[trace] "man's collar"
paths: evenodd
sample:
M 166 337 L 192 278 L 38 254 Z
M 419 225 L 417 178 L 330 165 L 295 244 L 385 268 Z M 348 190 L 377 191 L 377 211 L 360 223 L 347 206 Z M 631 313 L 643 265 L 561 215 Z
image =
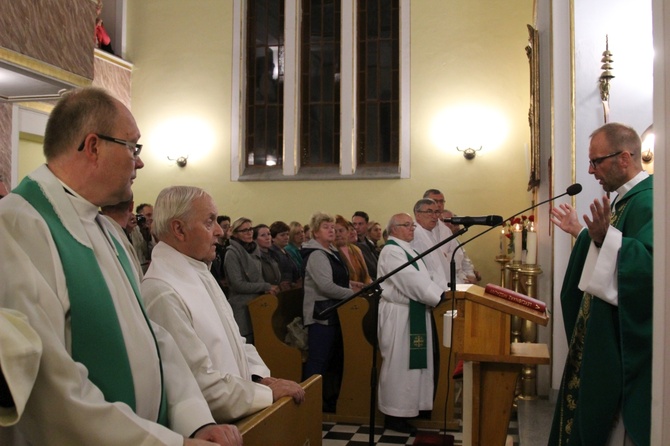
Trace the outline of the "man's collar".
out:
M 623 185 L 619 187 L 616 191 L 618 193 L 617 198 L 624 198 L 625 194 L 638 184 L 650 176 L 646 171 L 642 170 L 630 180 Z

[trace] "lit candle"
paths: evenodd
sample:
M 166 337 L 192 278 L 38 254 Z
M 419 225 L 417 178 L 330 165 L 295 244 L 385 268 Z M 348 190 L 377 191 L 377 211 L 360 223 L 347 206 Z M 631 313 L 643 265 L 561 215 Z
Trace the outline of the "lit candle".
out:
M 501 231 L 500 240 L 500 256 L 506 256 L 507 254 L 507 239 L 504 227 Z
M 537 264 L 537 232 L 531 231 L 527 231 L 527 240 L 526 244 L 527 248 L 526 263 L 529 264 Z
M 515 224 L 513 229 L 514 247 L 514 254 L 513 261 L 517 262 L 521 262 L 522 258 L 522 229 L 521 224 Z

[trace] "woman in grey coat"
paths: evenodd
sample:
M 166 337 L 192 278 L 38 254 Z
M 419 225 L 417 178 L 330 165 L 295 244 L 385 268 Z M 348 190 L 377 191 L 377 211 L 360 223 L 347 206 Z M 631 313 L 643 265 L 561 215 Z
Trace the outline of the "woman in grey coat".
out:
M 279 290 L 278 286 L 266 282 L 263 278 L 261 260 L 258 256 L 257 246 L 253 240 L 253 231 L 251 219 L 241 217 L 232 224 L 232 234 L 224 261 L 224 270 L 229 283 L 229 292 L 228 299 L 233 309 L 235 320 L 239 326 L 241 335 L 245 337 L 248 343 L 253 343 L 253 331 L 248 308 L 248 303 L 256 297 L 267 293 L 276 294 Z

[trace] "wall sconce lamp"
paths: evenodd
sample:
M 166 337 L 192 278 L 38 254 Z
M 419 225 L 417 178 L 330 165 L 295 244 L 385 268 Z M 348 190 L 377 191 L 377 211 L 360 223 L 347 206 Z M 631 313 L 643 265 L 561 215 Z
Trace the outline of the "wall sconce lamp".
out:
M 168 156 L 168 160 L 173 161 L 175 161 L 178 166 L 182 168 L 186 166 L 187 164 L 187 162 L 188 156 L 184 157 L 185 156 L 180 156 L 177 158 L 172 158 Z
M 652 123 L 642 134 L 641 137 L 642 144 L 641 147 L 642 148 L 641 155 L 642 162 L 645 164 L 649 164 L 653 162 L 655 141 L 655 136 Z
M 468 148 L 463 150 L 457 147 L 457 151 L 462 152 L 465 159 L 469 160 L 473 160 L 476 156 L 476 152 L 480 151 L 482 149 L 481 145 L 479 149 Z

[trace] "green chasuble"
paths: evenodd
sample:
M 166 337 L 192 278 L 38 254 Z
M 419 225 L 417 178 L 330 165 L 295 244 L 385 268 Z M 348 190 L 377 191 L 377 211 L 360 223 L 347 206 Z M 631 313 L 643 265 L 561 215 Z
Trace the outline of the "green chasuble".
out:
M 616 211 L 612 217 L 612 225 L 623 233 L 622 246 L 618 256 L 618 307 L 579 290 L 578 286 L 591 241 L 587 230 L 581 231 L 573 249 L 561 292 L 561 301 L 566 334 L 569 341 L 569 350 L 555 411 L 549 445 L 605 446 L 617 415 L 621 410 L 626 431 L 637 446 L 648 445 L 650 441 L 653 282 L 653 177 L 649 177 L 638 184 L 617 201 Z
M 427 356 L 428 352 L 427 347 L 426 310 L 426 305 L 413 299 L 409 299 L 409 325 L 410 333 L 409 342 L 410 346 L 409 365 L 409 369 L 423 369 L 427 368 Z M 415 259 L 397 243 L 393 240 L 389 240 L 387 244 L 398 246 L 404 251 L 409 262 Z M 412 266 L 418 270 L 420 269 L 416 262 L 412 262 Z
M 111 295 L 93 250 L 77 241 L 62 223 L 51 203 L 44 194 L 36 181 L 26 177 L 13 192 L 21 196 L 33 206 L 46 222 L 58 251 L 65 276 L 70 304 L 72 347 L 72 356 L 74 360 L 85 365 L 88 371 L 88 378 L 101 390 L 107 402 L 124 402 L 135 410 L 135 393 L 132 373 L 121 328 Z M 154 339 L 160 361 L 160 352 L 148 318 L 145 313 L 129 260 L 119 242 L 112 236 L 120 263 L 134 291 L 137 300 Z M 167 427 L 167 402 L 163 385 L 158 422 Z M 161 382 L 163 377 L 161 364 Z

